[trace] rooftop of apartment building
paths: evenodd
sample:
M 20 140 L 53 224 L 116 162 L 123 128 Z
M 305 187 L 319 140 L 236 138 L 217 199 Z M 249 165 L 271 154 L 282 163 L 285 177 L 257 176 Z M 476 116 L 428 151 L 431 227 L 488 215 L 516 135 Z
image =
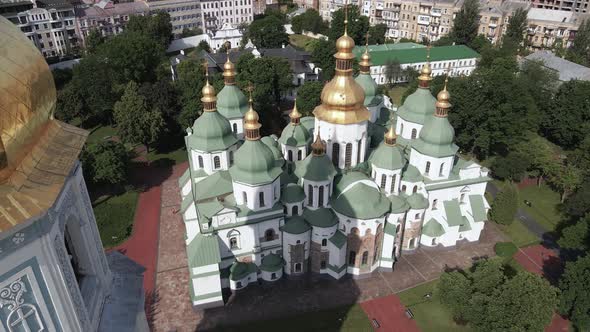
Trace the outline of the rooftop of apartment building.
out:
M 531 20 L 543 21 L 563 23 L 574 24 L 580 24 L 583 20 L 589 16 L 588 14 L 579 13 L 568 11 L 547 9 L 535 8 L 530 8 L 528 15 L 528 19 Z
M 549 51 L 543 50 L 545 51 L 538 51 L 527 56 L 522 61 L 538 61 L 542 62 L 544 67 L 554 71 L 558 73 L 560 81 L 565 82 L 573 79 L 584 80 L 590 80 L 590 68 L 577 64 L 559 57 Z
M 80 17 L 86 17 L 90 18 L 97 17 L 107 17 L 121 15 L 126 15 L 137 14 L 142 13 L 148 11 L 148 7 L 146 3 L 142 1 L 134 2 L 124 2 L 115 4 L 111 1 L 106 0 L 102 0 L 91 7 L 86 8 L 82 8 L 76 9 L 76 15 Z

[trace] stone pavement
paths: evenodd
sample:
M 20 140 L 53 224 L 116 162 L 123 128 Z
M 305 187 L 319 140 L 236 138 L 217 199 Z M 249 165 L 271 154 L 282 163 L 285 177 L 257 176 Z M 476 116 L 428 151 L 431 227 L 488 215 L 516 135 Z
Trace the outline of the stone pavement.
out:
M 468 267 L 478 258 L 494 256 L 493 246 L 497 242 L 506 240 L 504 236 L 492 223 L 488 223 L 478 243 L 462 243 L 452 249 L 419 249 L 412 253 L 407 253 L 396 263 L 394 272 L 376 272 L 364 279 L 354 280 L 348 277 L 338 280 L 325 277 L 308 276 L 291 280 L 281 279 L 270 285 L 251 285 L 229 298 L 226 307 L 195 311 L 192 308 L 189 297 L 189 281 L 184 240 L 184 227 L 181 216 L 177 212 L 180 206 L 177 178 L 187 166 L 183 164 L 182 169 L 175 169 L 174 175 L 162 184 L 162 203 L 160 225 L 159 251 L 156 280 L 156 298 L 152 308 L 153 330 L 157 332 L 206 330 L 222 325 L 233 325 L 255 320 L 269 319 L 311 311 L 347 305 L 393 294 L 437 278 L 445 268 Z

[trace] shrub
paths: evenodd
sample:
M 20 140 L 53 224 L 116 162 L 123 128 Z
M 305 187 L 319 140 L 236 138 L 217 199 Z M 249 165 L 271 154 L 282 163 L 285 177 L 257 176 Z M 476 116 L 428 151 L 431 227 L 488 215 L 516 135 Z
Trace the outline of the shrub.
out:
M 513 184 L 507 184 L 502 191 L 497 194 L 492 204 L 490 211 L 490 219 L 499 224 L 510 225 L 513 221 L 518 208 L 518 194 L 516 189 Z
M 517 246 L 512 242 L 499 242 L 495 244 L 494 249 L 496 254 L 500 257 L 509 258 L 507 257 L 512 257 L 518 250 Z

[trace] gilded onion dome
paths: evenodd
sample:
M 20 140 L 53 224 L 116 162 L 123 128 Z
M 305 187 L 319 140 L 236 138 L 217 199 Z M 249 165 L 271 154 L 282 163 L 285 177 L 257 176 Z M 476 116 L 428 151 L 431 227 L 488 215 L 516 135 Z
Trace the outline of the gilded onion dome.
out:
M 228 52 L 226 61 L 223 66 L 223 74 L 225 85 L 224 87 L 217 96 L 218 101 L 217 106 L 218 112 L 228 119 L 243 118 L 245 113 L 248 111 L 248 104 L 246 96 L 244 94 L 235 83 L 236 69 L 234 64 L 230 61 L 229 52 Z
M 384 169 L 393 170 L 402 169 L 406 162 L 403 152 L 400 147 L 396 143 L 397 136 L 395 133 L 394 125 L 391 125 L 390 129 L 384 134 L 384 140 L 374 151 L 369 159 L 370 163 L 375 166 Z
M 431 79 L 432 81 L 431 73 L 429 47 L 427 50 L 427 62 L 423 67 L 418 78 L 419 86 L 417 90 L 409 96 L 406 99 L 403 105 L 399 107 L 397 113 L 399 117 L 407 121 L 420 124 L 424 124 L 426 120 L 430 115 L 434 114 L 436 99 L 431 93 L 429 87 Z
M 314 115 L 320 120 L 336 124 L 350 124 L 363 122 L 368 120 L 370 116 L 369 112 L 364 105 L 365 95 L 363 89 L 353 78 L 353 62 L 355 57 L 352 51 L 355 45 L 354 40 L 347 34 L 346 27 L 347 21 L 345 18 L 345 32 L 336 42 L 337 53 L 333 56 L 336 58 L 336 66 L 334 78 L 324 86 L 321 95 L 321 104 L 314 109 Z
M 311 181 L 325 181 L 332 180 L 337 173 L 337 171 L 330 158 L 330 157 L 325 154 L 325 145 L 320 136 L 318 129 L 315 141 L 311 145 L 312 149 L 312 153 L 310 154 L 303 160 L 296 162 L 295 175 L 300 178 Z
M 289 115 L 291 120 L 289 124 L 284 128 L 279 139 L 279 142 L 284 145 L 295 147 L 299 147 L 308 145 L 311 138 L 310 133 L 308 129 L 301 125 L 300 121 L 302 114 L 297 110 L 296 101 L 293 108 Z
M 360 69 L 359 74 L 355 79 L 356 83 L 360 85 L 364 91 L 365 95 L 364 103 L 365 107 L 377 105 L 382 101 L 377 97 L 378 89 L 377 83 L 374 81 L 370 74 L 371 59 L 368 48 L 368 33 L 365 47 L 365 51 L 362 55 L 359 64 Z

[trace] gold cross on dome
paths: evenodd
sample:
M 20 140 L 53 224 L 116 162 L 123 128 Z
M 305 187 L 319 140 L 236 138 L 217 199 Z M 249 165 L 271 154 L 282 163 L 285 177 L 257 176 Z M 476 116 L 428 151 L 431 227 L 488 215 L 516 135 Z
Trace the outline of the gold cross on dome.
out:
M 209 75 L 208 66 L 208 62 L 205 58 L 204 60 L 203 58 L 202 65 L 204 68 L 206 77 L 210 76 Z
M 251 82 L 248 82 L 248 86 L 246 87 L 246 91 L 250 92 L 249 93 L 249 96 L 251 100 L 252 98 L 252 93 L 254 89 L 254 87 Z

